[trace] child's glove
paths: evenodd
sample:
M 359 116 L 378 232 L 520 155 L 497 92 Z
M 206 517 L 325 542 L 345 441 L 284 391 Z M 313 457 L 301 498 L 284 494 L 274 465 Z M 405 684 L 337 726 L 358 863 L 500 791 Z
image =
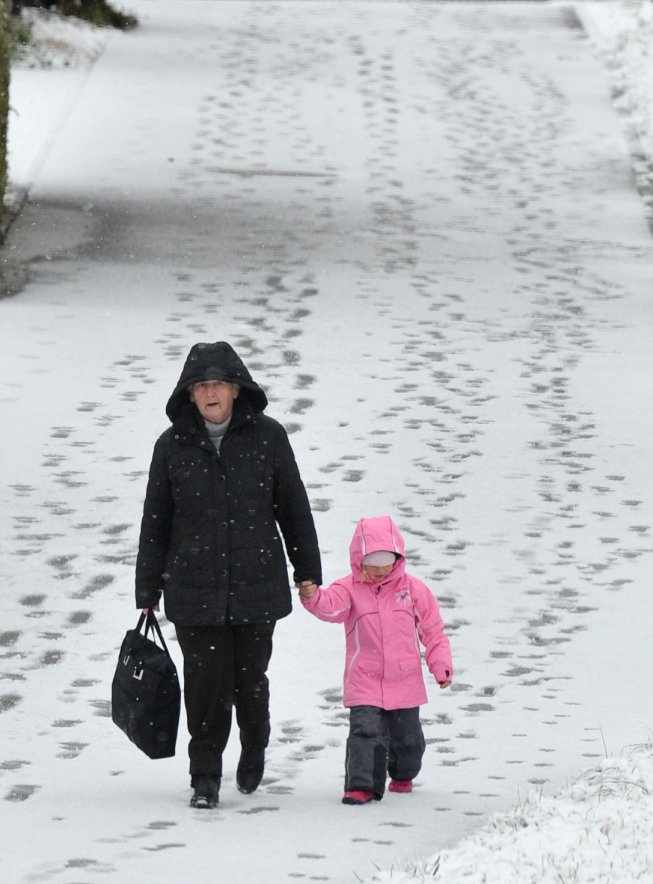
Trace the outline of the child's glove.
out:
M 447 687 L 451 683 L 453 675 L 453 670 L 439 663 L 434 670 L 434 677 L 441 688 Z

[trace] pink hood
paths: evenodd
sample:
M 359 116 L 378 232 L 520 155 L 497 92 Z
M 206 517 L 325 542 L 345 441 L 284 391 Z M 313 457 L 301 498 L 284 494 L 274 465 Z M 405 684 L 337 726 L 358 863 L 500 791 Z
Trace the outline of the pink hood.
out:
M 397 527 L 389 515 L 376 517 L 362 518 L 356 525 L 349 549 L 352 572 L 356 576 L 360 574 L 363 557 L 369 553 L 379 551 L 388 551 L 396 553 L 400 556 L 392 573 L 399 568 L 405 570 L 404 540 Z

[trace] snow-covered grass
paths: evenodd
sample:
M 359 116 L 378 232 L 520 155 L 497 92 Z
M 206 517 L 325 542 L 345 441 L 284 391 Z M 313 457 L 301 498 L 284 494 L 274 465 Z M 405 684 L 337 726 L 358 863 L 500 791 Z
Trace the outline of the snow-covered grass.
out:
M 653 217 L 653 4 L 648 0 L 583 0 L 575 4 L 578 15 L 603 66 L 615 106 L 620 112 L 631 147 L 634 168 L 640 189 L 648 205 L 649 217 Z
M 648 882 L 653 879 L 653 743 L 626 748 L 621 755 L 609 757 L 580 775 L 576 781 L 549 796 L 535 789 L 510 813 L 496 815 L 480 830 L 453 849 L 409 864 L 406 868 L 379 872 L 368 879 L 370 883 L 412 884 L 432 880 L 470 884 L 573 884 L 624 884 L 637 881 Z
M 625 113 L 633 129 L 637 134 L 647 155 L 653 158 L 653 105 L 651 101 L 653 94 L 653 4 L 648 0 L 629 0 L 613 1 L 588 0 L 576 4 L 577 11 L 595 49 L 600 56 L 612 85 L 613 96 L 616 106 Z
M 29 7 L 21 9 L 21 17 L 23 24 L 23 32 L 30 37 L 16 47 L 15 65 L 28 68 L 59 69 L 87 65 L 97 58 L 106 43 L 109 32 L 105 29 L 96 27 L 87 22 L 67 16 L 62 16 L 55 11 Z

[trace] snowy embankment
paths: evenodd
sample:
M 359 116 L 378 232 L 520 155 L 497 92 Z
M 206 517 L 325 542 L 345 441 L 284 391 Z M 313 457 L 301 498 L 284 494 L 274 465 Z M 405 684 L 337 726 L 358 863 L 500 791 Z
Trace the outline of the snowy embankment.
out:
M 613 102 L 625 121 L 626 133 L 630 141 L 634 167 L 640 188 L 647 202 L 650 214 L 653 204 L 653 4 L 647 0 L 619 0 L 613 3 L 600 0 L 587 0 L 575 4 L 576 11 L 596 54 L 604 66 Z
M 653 874 L 653 746 L 650 742 L 625 751 L 621 757 L 611 757 L 585 772 L 571 785 L 548 798 L 534 791 L 511 813 L 495 815 L 476 835 L 464 840 L 454 849 L 415 863 L 404 871 L 391 870 L 374 875 L 369 881 L 405 884 L 433 879 L 453 882 L 517 884 L 581 883 L 650 881 Z
M 106 43 L 107 36 L 110 32 L 106 29 L 98 28 L 87 22 L 72 18 L 67 18 L 46 10 L 34 8 L 27 8 L 22 11 L 22 20 L 29 25 L 32 43 L 19 47 L 17 61 L 23 67 L 57 69 L 87 65 L 98 57 Z

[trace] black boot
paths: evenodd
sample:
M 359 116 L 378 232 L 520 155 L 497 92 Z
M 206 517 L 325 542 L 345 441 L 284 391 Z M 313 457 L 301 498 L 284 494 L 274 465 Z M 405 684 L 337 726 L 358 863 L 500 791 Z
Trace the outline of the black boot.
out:
M 237 770 L 237 786 L 240 792 L 247 794 L 254 792 L 258 787 L 263 777 L 265 760 L 265 749 L 247 749 L 243 748 L 241 754 Z
M 216 776 L 200 775 L 194 775 L 191 780 L 191 785 L 194 791 L 190 801 L 190 806 L 199 809 L 210 809 L 215 808 L 218 804 L 219 798 L 220 778 Z

